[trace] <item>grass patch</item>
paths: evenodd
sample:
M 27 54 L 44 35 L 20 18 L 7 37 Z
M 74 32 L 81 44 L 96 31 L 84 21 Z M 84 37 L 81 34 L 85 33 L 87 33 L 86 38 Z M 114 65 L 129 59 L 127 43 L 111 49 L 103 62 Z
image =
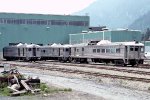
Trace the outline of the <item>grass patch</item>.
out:
M 9 94 L 9 89 L 7 89 L 7 83 L 5 82 L 0 82 L 0 94 L 5 96 L 9 95 L 8 92 Z
M 50 87 L 48 86 L 44 83 L 40 83 L 40 87 L 39 88 L 41 89 L 41 93 L 51 94 L 52 93 L 66 92 L 70 92 L 73 90 L 69 88 L 59 88 L 52 86 Z M 0 86 L 0 95 L 6 96 L 10 96 L 11 94 L 10 88 L 9 90 L 7 87 L 7 83 L 1 83 Z M 27 96 L 32 96 L 34 95 L 30 93 L 32 92 L 28 92 L 24 94 L 21 94 L 21 96 L 22 96 L 29 95 Z
M 0 87 L 0 94 L 4 96 L 10 96 L 10 91 L 7 87 L 7 86 L 4 87 L 0 85 L 1 89 Z
M 50 87 L 45 84 L 46 83 L 41 83 L 40 85 L 40 89 L 41 89 L 43 93 L 52 93 L 65 92 L 69 92 L 73 90 L 69 88 L 62 88 L 62 89 L 52 86 Z

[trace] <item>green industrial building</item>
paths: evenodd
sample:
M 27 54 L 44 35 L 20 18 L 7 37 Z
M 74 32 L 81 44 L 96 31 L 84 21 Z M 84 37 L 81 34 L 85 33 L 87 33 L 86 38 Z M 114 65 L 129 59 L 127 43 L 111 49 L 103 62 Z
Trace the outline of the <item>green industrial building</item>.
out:
M 53 43 L 60 43 L 64 44 L 65 43 L 69 43 L 69 34 L 72 34 L 79 33 L 85 30 L 88 30 L 89 26 L 89 16 L 81 16 L 63 15 L 53 15 L 35 14 L 31 14 L 13 13 L 0 13 L 0 51 L 2 51 L 2 48 L 10 43 L 19 43 L 17 42 L 28 43 L 46 44 Z
M 70 38 L 69 40 L 70 44 L 86 43 L 90 42 L 88 41 L 99 40 L 97 41 L 102 40 L 108 40 L 112 42 L 121 42 L 132 41 L 136 40 L 134 41 L 141 41 L 141 37 L 142 37 L 141 31 L 135 30 L 122 29 L 120 30 L 111 30 L 95 31 L 84 31 L 81 33 L 74 34 L 70 34 Z

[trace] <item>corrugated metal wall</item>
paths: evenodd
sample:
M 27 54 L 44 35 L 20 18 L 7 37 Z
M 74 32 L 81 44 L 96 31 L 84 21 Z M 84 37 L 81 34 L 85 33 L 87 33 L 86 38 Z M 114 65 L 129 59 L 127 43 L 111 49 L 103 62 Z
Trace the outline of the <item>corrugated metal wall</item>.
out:
M 79 16 L 53 15 L 32 14 L 24 14 L 6 13 L 0 13 L 0 50 L 1 52 L 2 48 L 10 43 L 14 42 L 14 43 L 18 42 L 29 43 L 41 43 L 45 44 L 52 43 L 69 43 L 69 34 L 72 34 L 82 32 L 83 30 L 87 30 L 89 26 L 89 17 L 87 16 Z M 43 24 L 43 23 L 39 25 L 38 22 L 34 22 L 34 20 L 47 21 L 51 21 L 51 24 Z M 19 22 L 19 18 L 22 21 L 26 20 L 26 23 L 22 22 Z M 32 21 L 30 24 L 27 24 L 27 20 L 30 21 Z M 85 22 L 86 25 L 79 25 L 84 23 L 81 22 Z M 65 24 L 58 22 L 63 22 L 63 20 Z M 62 25 L 55 25 L 57 24 L 64 24 Z M 53 24 L 52 26 L 52 22 L 56 22 Z
M 102 39 L 107 40 L 114 42 L 120 42 L 131 41 L 135 40 L 137 41 L 141 41 L 141 38 L 142 36 L 140 31 L 136 31 L 124 30 L 116 30 L 114 31 L 102 31 L 100 32 L 96 31 L 84 33 L 76 34 L 70 34 L 70 43 L 72 44 L 86 42 L 86 43 L 92 40 L 104 40 Z
M 132 30 L 134 31 L 130 30 L 132 31 L 128 30 L 118 30 L 114 31 L 111 31 L 111 38 L 113 39 L 110 39 L 114 42 L 120 42 L 131 41 L 136 40 L 137 41 L 141 41 L 141 39 L 142 35 L 140 31 L 136 31 Z
M 74 34 L 70 34 L 70 44 L 83 43 L 87 43 L 92 40 L 99 40 L 99 41 L 104 39 L 105 40 L 111 40 L 111 32 L 107 31 L 107 32 L 100 31 L 102 32 L 95 31 L 95 32 L 82 33 Z

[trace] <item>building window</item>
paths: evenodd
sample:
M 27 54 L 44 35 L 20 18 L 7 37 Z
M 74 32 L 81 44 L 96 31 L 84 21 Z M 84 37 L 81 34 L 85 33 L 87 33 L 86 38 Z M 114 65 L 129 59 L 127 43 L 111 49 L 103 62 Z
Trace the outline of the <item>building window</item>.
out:
M 67 25 L 82 26 L 88 26 L 89 24 L 89 22 L 87 21 L 74 21 L 60 20 L 51 20 L 37 19 L 21 19 L 7 18 L 0 18 L 0 24 L 26 24 L 33 25 L 31 24 L 38 25 Z

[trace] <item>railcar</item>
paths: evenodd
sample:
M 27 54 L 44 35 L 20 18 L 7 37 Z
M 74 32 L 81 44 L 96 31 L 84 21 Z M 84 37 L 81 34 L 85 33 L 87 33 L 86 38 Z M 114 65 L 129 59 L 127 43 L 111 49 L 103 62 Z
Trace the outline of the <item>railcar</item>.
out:
M 64 61 L 68 61 L 69 60 L 70 52 L 71 48 L 70 50 L 70 45 L 65 45 L 57 44 L 54 44 L 50 45 L 46 45 L 41 47 L 41 60 L 55 60 Z
M 100 41 L 92 41 L 89 43 L 85 44 L 75 45 L 71 47 L 71 53 L 70 58 L 71 56 L 71 61 L 76 62 L 84 62 L 91 63 L 91 62 L 106 63 L 123 64 L 124 66 L 128 65 L 132 65 L 133 66 L 137 64 L 143 64 L 144 58 L 144 44 L 135 41 L 131 42 L 118 42 L 112 43 L 108 41 L 104 40 Z
M 26 53 L 25 60 L 29 61 L 33 61 L 40 60 L 41 56 L 41 47 L 39 45 L 33 44 L 28 44 L 24 47 L 26 48 L 26 52 L 24 53 Z
M 60 49 L 59 61 L 61 61 L 65 62 L 70 61 L 71 50 L 71 46 L 73 45 L 63 45 Z
M 121 64 L 125 66 L 127 65 L 131 65 L 133 66 L 137 64 L 143 64 L 144 58 L 145 58 L 144 53 L 144 44 L 135 41 L 131 42 L 117 42 L 111 43 L 110 41 L 104 40 L 100 40 L 102 41 L 92 41 L 89 43 L 78 44 L 72 45 L 66 45 L 56 44 L 41 46 L 33 44 L 24 44 L 20 43 L 16 45 L 11 45 L 3 48 L 3 57 L 7 60 L 28 60 L 26 61 L 35 60 L 33 61 L 41 59 L 42 60 L 52 60 L 67 61 L 83 63 L 89 63 L 93 62 L 104 63 L 108 63 Z
M 41 59 L 39 60 L 51 60 L 53 56 L 51 55 L 53 55 L 52 52 L 53 50 L 51 46 L 49 45 L 43 45 L 45 46 L 41 46 Z
M 39 59 L 41 55 L 40 52 L 41 54 L 40 50 L 40 46 L 33 44 L 26 44 L 26 43 L 24 44 L 20 43 L 16 45 L 10 45 L 3 48 L 3 58 L 7 60 L 28 60 L 26 61 L 33 60 L 37 60 Z
M 7 46 L 3 48 L 3 58 L 7 60 L 18 60 L 20 56 L 18 54 L 18 49 L 16 45 L 9 45 L 11 46 Z

